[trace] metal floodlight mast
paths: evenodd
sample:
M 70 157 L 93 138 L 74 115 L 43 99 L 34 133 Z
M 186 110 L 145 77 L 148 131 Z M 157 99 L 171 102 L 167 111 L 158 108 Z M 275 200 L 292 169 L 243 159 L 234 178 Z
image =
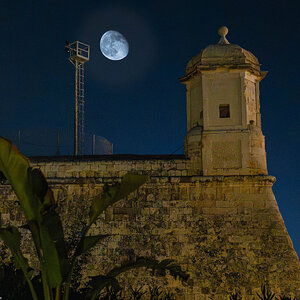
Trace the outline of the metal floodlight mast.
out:
M 77 41 L 72 43 L 66 42 L 66 52 L 69 53 L 69 61 L 74 65 L 75 69 L 75 96 L 74 119 L 74 155 L 84 155 L 84 102 L 84 64 L 89 60 L 90 50 L 90 46 L 81 42 Z

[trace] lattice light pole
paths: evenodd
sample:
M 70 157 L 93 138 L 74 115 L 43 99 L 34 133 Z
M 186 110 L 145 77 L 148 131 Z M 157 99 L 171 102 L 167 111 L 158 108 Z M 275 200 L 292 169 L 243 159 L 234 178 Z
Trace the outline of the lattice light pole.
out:
M 90 50 L 90 46 L 81 42 L 77 41 L 76 42 L 70 43 L 66 42 L 66 50 L 69 55 L 69 61 L 74 65 L 75 69 L 75 97 L 74 120 L 74 155 L 83 155 L 84 149 L 84 95 L 84 64 L 89 60 Z

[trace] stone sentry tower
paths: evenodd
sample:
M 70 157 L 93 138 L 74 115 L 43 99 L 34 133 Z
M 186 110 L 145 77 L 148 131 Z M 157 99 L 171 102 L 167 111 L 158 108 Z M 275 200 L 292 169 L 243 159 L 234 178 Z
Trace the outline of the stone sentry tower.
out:
M 179 79 L 186 87 L 187 113 L 187 132 L 184 142 L 184 153 L 190 160 L 189 169 L 200 176 L 202 184 L 199 195 L 201 210 L 202 226 L 209 220 L 211 228 L 207 230 L 217 234 L 210 239 L 221 240 L 226 244 L 212 242 L 207 249 L 205 243 L 200 243 L 202 250 L 196 246 L 198 252 L 195 256 L 202 260 L 203 265 L 197 268 L 212 270 L 208 291 L 218 290 L 226 282 L 239 278 L 236 287 L 243 286 L 243 299 L 251 299 L 251 289 L 265 281 L 278 293 L 300 297 L 300 264 L 278 208 L 272 189 L 275 178 L 268 175 L 266 160 L 265 139 L 261 127 L 259 83 L 266 75 L 267 71 L 261 71 L 258 59 L 250 52 L 235 44 L 230 44 L 226 37 L 229 28 L 223 26 L 217 31 L 221 37 L 218 43 L 206 47 L 188 62 L 185 76 Z M 219 282 L 219 288 L 213 287 L 214 276 L 222 278 Z M 208 273 L 200 269 L 199 273 L 209 277 Z M 218 298 L 215 294 L 214 299 L 225 299 L 225 295 Z M 236 253 L 228 260 L 228 253 Z M 205 295 L 205 288 L 200 289 Z M 212 181 L 209 185 L 203 183 Z M 210 264 L 216 265 L 210 269 Z M 201 254 L 206 259 L 201 259 Z M 223 224 L 220 228 L 218 223 Z
M 187 86 L 187 133 L 184 144 L 185 154 L 197 163 L 197 167 L 204 176 L 217 175 L 266 175 L 267 173 L 264 137 L 261 130 L 261 121 L 259 91 L 259 83 L 265 76 L 267 72 L 261 71 L 259 62 L 253 54 L 234 44 L 230 44 L 226 38 L 228 31 L 227 27 L 221 27 L 218 32 L 221 37 L 218 44 L 208 46 L 197 55 L 190 60 L 186 68 L 186 75 L 179 80 Z

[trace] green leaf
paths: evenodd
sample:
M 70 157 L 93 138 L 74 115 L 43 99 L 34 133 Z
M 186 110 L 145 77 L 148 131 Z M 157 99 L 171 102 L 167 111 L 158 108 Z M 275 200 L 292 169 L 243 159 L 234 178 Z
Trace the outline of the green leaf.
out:
M 60 270 L 60 264 L 58 254 L 54 244 L 49 234 L 48 229 L 48 228 L 42 225 L 40 227 L 40 233 L 41 241 L 43 252 L 42 263 L 44 267 L 42 268 L 46 271 L 48 280 L 51 287 L 55 287 L 61 283 L 62 282 L 62 278 Z
M 24 257 L 20 249 L 21 238 L 21 234 L 20 233 L 16 227 L 10 227 L 6 228 L 0 228 L 0 238 L 4 241 L 5 245 L 9 248 L 13 255 L 15 259 L 16 264 L 21 268 L 23 272 L 31 292 L 32 298 L 34 300 L 38 300 L 38 298 L 35 291 L 31 281 L 30 279 L 32 276 L 33 272 L 31 268 L 29 267 L 27 259 Z
M 141 186 L 147 181 L 149 177 L 144 175 L 140 175 L 129 173 L 127 173 L 122 179 L 120 183 L 112 186 L 106 186 L 102 194 L 97 196 L 93 199 L 89 214 L 90 221 L 89 225 L 95 222 L 98 216 L 109 206 L 126 197 L 130 194 L 136 190 Z
M 9 248 L 15 251 L 19 251 L 20 250 L 21 236 L 21 235 L 17 228 L 13 226 L 9 226 L 11 227 L 4 228 L 0 228 L 0 237 Z
M 120 266 L 113 269 L 105 276 L 101 275 L 99 276 L 93 277 L 89 284 L 92 289 L 88 295 L 91 299 L 96 299 L 97 296 L 102 289 L 107 286 L 111 286 L 116 289 L 119 289 L 119 285 L 118 281 L 116 281 L 115 277 L 128 270 L 143 267 L 154 270 L 156 275 L 165 275 L 168 270 L 172 276 L 181 280 L 181 281 L 185 281 L 189 278 L 188 274 L 181 270 L 180 266 L 172 260 L 170 259 L 159 261 L 149 258 L 138 257 L 135 261 L 129 261 L 125 263 Z
M 18 198 L 26 216 L 28 220 L 39 219 L 39 211 L 41 203 L 37 201 L 37 197 L 34 195 L 32 187 L 29 183 L 28 173 L 29 172 L 29 160 L 19 152 L 19 150 L 9 141 L 1 137 L 0 138 L 0 169 L 8 180 L 12 186 Z
M 8 180 L 17 196 L 24 211 L 26 217 L 28 221 L 34 220 L 41 221 L 41 212 L 43 213 L 50 206 L 54 204 L 54 200 L 52 192 L 48 185 L 44 176 L 40 170 L 31 168 L 29 164 L 29 160 L 8 140 L 0 136 L 0 170 Z
M 74 255 L 77 257 L 78 256 L 87 252 L 88 251 L 100 241 L 111 235 L 106 234 L 106 235 L 87 236 L 82 237 L 77 247 Z
M 116 290 L 120 290 L 120 286 L 119 283 L 116 278 L 108 276 L 100 275 L 99 276 L 91 277 L 92 278 L 90 282 L 89 280 L 89 285 L 91 289 L 87 294 L 88 298 L 92 300 L 96 299 L 97 295 L 101 292 L 101 290 L 107 286 L 110 286 Z
M 53 210 L 49 210 L 43 217 L 42 223 L 40 225 L 40 233 L 41 247 L 43 251 L 43 258 L 46 269 L 48 279 L 51 286 L 54 287 L 62 283 L 63 279 L 66 277 L 70 267 L 68 260 L 63 231 L 61 221 L 59 215 Z
M 154 274 L 160 276 L 164 276 L 166 275 L 166 271 L 169 271 L 170 275 L 174 277 L 176 279 L 178 279 L 182 281 L 187 281 L 189 277 L 189 275 L 181 269 L 181 268 L 175 261 L 170 259 L 166 259 L 161 261 L 158 261 L 154 259 L 141 257 L 139 257 L 134 261 L 129 261 L 125 263 L 124 263 L 119 267 L 117 267 L 111 270 L 107 275 L 113 277 L 114 277 L 122 273 L 131 269 L 143 267 L 145 267 L 153 270 Z
M 42 172 L 38 169 L 32 169 L 30 166 L 27 171 L 28 173 L 28 183 L 32 190 L 33 195 L 36 197 L 36 201 L 40 203 L 40 215 L 44 214 L 53 207 L 55 203 L 53 193 L 51 189 L 50 189 L 46 180 Z
M 39 169 L 35 169 L 29 168 L 28 171 L 28 176 L 32 186 L 32 190 L 33 192 L 38 198 L 43 199 L 48 189 L 48 185 L 45 178 L 42 173 Z
M 11 252 L 15 258 L 17 264 L 23 271 L 26 276 L 30 270 L 27 259 L 24 257 L 20 249 L 21 239 L 21 235 L 17 228 L 12 226 L 5 228 L 0 228 L 0 237 L 8 248 L 9 248 Z
M 62 282 L 62 278 L 68 271 L 69 267 L 65 248 L 62 228 L 59 216 L 50 208 L 54 206 L 54 201 L 53 194 L 47 183 L 45 178 L 41 171 L 36 169 L 32 169 L 29 165 L 29 160 L 19 152 L 19 150 L 9 141 L 0 136 L 0 169 L 11 184 L 19 200 L 28 221 L 28 225 L 35 243 L 41 263 L 46 268 L 42 268 L 47 272 L 48 281 L 51 286 L 56 286 Z
M 40 258 L 41 254 L 41 244 L 39 228 L 37 221 L 31 220 L 33 221 L 29 221 L 28 224 L 22 226 L 22 228 L 29 229 L 31 233 L 34 243 L 38 252 L 39 253 L 37 253 Z
M 52 191 L 49 187 L 47 182 L 46 179 L 43 174 L 39 169 L 35 169 L 29 168 L 28 171 L 28 180 L 30 185 L 32 189 L 33 194 L 38 198 L 41 204 L 40 211 L 40 215 L 43 215 L 48 210 L 55 205 L 54 197 Z

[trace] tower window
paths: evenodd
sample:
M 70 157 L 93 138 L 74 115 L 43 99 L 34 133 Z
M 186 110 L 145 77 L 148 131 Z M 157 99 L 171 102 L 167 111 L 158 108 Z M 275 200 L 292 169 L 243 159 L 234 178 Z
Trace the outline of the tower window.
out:
M 203 119 L 203 111 L 200 111 L 200 119 Z
M 230 118 L 230 108 L 229 104 L 222 104 L 220 105 L 219 106 L 219 117 L 222 118 Z

